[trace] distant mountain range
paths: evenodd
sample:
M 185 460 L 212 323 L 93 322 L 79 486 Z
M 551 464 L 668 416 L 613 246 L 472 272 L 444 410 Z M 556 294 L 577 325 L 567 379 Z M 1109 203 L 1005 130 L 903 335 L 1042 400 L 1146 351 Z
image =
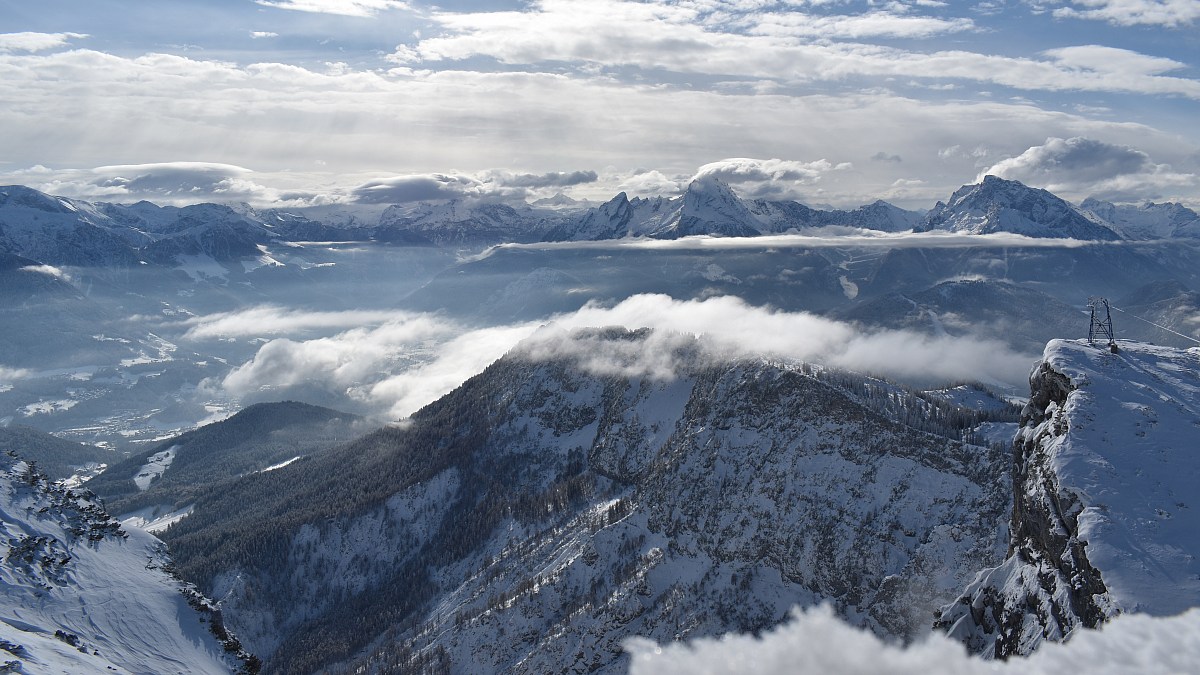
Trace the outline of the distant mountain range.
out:
M 880 200 L 853 210 L 820 210 L 795 202 L 740 198 L 727 184 L 712 178 L 694 180 L 680 197 L 629 198 L 625 192 L 598 206 L 585 208 L 569 200 L 543 200 L 534 205 L 456 200 L 405 205 L 347 205 L 293 209 L 255 209 L 245 205 L 200 204 L 182 207 L 160 206 L 146 202 L 123 205 L 54 197 L 24 186 L 0 187 L 0 251 L 52 265 L 86 267 L 181 266 L 201 260 L 220 264 L 243 260 L 272 265 L 266 244 L 281 241 L 374 241 L 391 244 L 478 247 L 507 242 L 582 241 L 636 237 L 672 239 L 696 235 L 746 237 L 840 227 L 892 232 L 941 231 L 975 234 L 1006 232 L 1029 236 L 1099 240 L 1142 240 L 1179 237 L 1200 238 L 1200 215 L 1180 204 L 1117 205 L 1089 199 L 1077 207 L 1048 192 L 989 175 L 978 184 L 964 186 L 926 214 L 904 210 Z

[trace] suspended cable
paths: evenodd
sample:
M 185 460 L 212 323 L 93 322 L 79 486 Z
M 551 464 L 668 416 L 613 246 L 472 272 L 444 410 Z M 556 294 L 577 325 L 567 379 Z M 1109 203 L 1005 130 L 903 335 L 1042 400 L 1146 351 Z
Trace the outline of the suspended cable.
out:
M 1143 318 L 1135 314 L 1130 313 L 1115 306 L 1109 305 L 1111 308 L 1156 327 L 1160 329 L 1191 341 L 1200 344 L 1200 340 L 1161 325 Z

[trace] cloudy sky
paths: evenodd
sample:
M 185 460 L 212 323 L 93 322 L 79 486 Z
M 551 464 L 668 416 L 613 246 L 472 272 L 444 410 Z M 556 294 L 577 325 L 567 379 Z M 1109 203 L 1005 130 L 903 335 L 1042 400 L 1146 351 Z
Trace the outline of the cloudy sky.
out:
M 744 194 L 775 194 L 818 205 L 852 206 L 879 198 L 921 209 L 990 171 L 1077 199 L 1093 195 L 1116 201 L 1179 200 L 1200 207 L 1200 0 L 988 0 L 979 2 L 814 0 L 445 0 L 437 5 L 415 0 L 4 0 L 0 2 L 0 182 L 26 184 L 58 194 L 122 201 L 368 202 L 381 193 L 415 199 L 456 195 L 512 199 L 546 197 L 560 191 L 577 198 L 607 199 L 621 189 L 633 194 L 674 194 L 696 174 L 719 174 Z

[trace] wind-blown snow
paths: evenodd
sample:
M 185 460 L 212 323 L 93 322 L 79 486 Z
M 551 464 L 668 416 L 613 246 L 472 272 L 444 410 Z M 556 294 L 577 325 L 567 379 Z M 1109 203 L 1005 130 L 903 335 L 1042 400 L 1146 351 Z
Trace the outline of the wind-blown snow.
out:
M 1005 662 L 986 661 L 968 656 L 960 645 L 937 634 L 906 648 L 889 644 L 836 618 L 826 606 L 795 614 L 795 620 L 758 638 L 747 635 L 728 635 L 720 639 L 701 639 L 688 644 L 661 646 L 640 638 L 625 643 L 632 656 L 631 675 L 711 675 L 753 673 L 760 675 L 815 673 L 834 675 L 965 675 L 986 674 L 1059 675 L 1076 672 L 1092 675 L 1158 674 L 1194 672 L 1200 657 L 1200 609 L 1175 617 L 1121 616 L 1099 631 L 1080 631 L 1068 644 L 1047 643 L 1030 658 L 1015 658 Z

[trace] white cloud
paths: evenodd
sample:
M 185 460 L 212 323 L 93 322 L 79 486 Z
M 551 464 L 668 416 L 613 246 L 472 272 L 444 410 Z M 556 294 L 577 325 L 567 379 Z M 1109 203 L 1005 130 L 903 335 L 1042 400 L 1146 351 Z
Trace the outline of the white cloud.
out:
M 97 177 L 91 183 L 102 188 L 112 188 L 115 193 L 134 196 L 149 195 L 168 197 L 198 194 L 206 197 L 225 194 L 232 198 L 252 196 L 264 189 L 243 178 L 250 170 L 234 165 L 200 162 L 167 162 L 162 163 L 102 166 L 91 170 Z
M 396 63 L 459 61 L 483 55 L 507 64 L 582 63 L 605 67 L 626 67 L 777 80 L 794 83 L 840 80 L 851 77 L 899 77 L 941 80 L 960 79 L 1037 91 L 1073 90 L 1181 95 L 1200 100 L 1200 81 L 1160 74 L 1183 66 L 1163 67 L 1167 60 L 1109 48 L 1108 57 L 1118 59 L 1116 64 L 1094 58 L 1085 64 L 1069 49 L 1047 54 L 1048 59 L 1018 58 L 957 50 L 920 52 L 863 43 L 817 42 L 772 31 L 766 36 L 733 31 L 723 24 L 710 21 L 694 6 L 623 0 L 540 0 L 530 10 L 463 13 L 436 13 L 431 17 L 446 28 L 447 34 L 422 40 L 414 46 L 405 45 L 394 54 Z M 776 21 L 806 23 L 790 14 L 762 12 Z M 1128 63 L 1137 60 L 1141 73 L 1129 72 Z M 1145 73 L 1147 61 L 1157 63 L 1154 74 Z M 888 21 L 907 20 L 911 17 L 891 17 Z
M 471 176 L 434 173 L 430 174 L 397 176 L 370 181 L 354 189 L 354 196 L 357 201 L 365 203 L 403 203 L 449 199 L 479 193 L 483 187 L 483 182 Z
M 1043 52 L 1061 66 L 1074 70 L 1107 73 L 1124 77 L 1142 77 L 1153 76 L 1172 71 L 1187 68 L 1187 64 L 1171 59 L 1146 55 L 1128 50 L 1098 45 L 1082 45 L 1048 50 Z
M 17 32 L 13 33 L 0 34 L 0 53 L 9 52 L 35 52 L 59 48 L 67 45 L 70 40 L 89 37 L 85 34 L 65 32 L 59 33 Z
M 1020 155 L 998 162 L 979 175 L 991 174 L 1020 181 L 1071 197 L 1091 195 L 1116 201 L 1137 201 L 1162 198 L 1166 191 L 1183 189 L 1200 185 L 1200 176 L 1175 171 L 1168 165 L 1154 163 L 1148 154 L 1135 148 L 1082 137 L 1066 138 L 1049 138 L 1041 145 L 1031 147 Z
M 267 31 L 251 31 L 249 36 L 253 39 L 259 39 L 279 37 L 278 33 Z
M 42 274 L 66 281 L 71 281 L 70 276 L 58 267 L 45 264 L 33 265 L 19 268 L 22 271 Z
M 532 323 L 479 329 L 467 331 L 441 344 L 431 358 L 419 365 L 390 375 L 356 393 L 359 398 L 376 406 L 393 419 L 405 417 L 449 392 L 502 356 L 519 342 L 537 330 L 538 325 Z
M 96 168 L 55 171 L 39 166 L 23 173 L 27 183 L 47 193 L 73 197 L 127 201 L 146 199 L 164 203 L 193 203 L 201 201 L 245 201 L 266 202 L 280 200 L 281 192 L 260 185 L 248 177 L 254 172 L 239 166 L 210 162 L 179 161 L 101 166 Z
M 382 11 L 398 9 L 409 9 L 408 3 L 400 0 L 254 0 L 257 4 L 269 7 L 297 11 L 359 17 L 371 17 Z
M 858 15 L 839 15 L 825 16 L 805 14 L 798 12 L 776 13 L 755 13 L 733 25 L 744 28 L 751 34 L 778 37 L 799 37 L 833 39 L 900 38 L 917 39 L 976 30 L 976 24 L 969 18 L 945 18 L 906 15 L 885 11 L 873 11 Z
M 626 648 L 632 654 L 631 675 L 729 675 L 751 672 L 761 675 L 804 673 L 826 673 L 832 675 L 974 675 L 997 674 L 1058 675 L 1069 672 L 1084 672 L 1094 675 L 1122 675 L 1126 673 L 1180 673 L 1192 671 L 1200 656 L 1200 611 L 1195 609 L 1176 617 L 1151 617 L 1140 613 L 1119 616 L 1100 630 L 1077 630 L 1068 643 L 1045 643 L 1030 658 L 1015 658 L 1001 663 L 968 656 L 960 645 L 939 634 L 908 646 L 887 643 L 836 618 L 827 606 L 796 612 L 792 621 L 761 636 L 730 634 L 718 639 L 700 639 L 687 644 L 657 645 L 643 638 L 626 641 Z
M 219 384 L 227 392 L 238 397 L 246 397 L 263 390 L 279 391 L 298 386 L 312 387 L 365 403 L 376 412 L 394 405 L 394 401 L 372 399 L 371 388 L 392 373 L 409 371 L 422 361 L 421 352 L 435 344 L 454 344 L 455 335 L 464 331 L 455 324 L 427 315 L 409 315 L 373 328 L 356 328 L 331 336 L 305 340 L 278 338 L 265 343 L 251 360 L 231 371 Z M 225 317 L 226 324 L 234 322 L 233 318 Z
M 625 178 L 618 184 L 617 189 L 638 196 L 676 196 L 686 188 L 690 179 L 683 177 L 670 177 L 657 170 L 637 170 L 632 175 Z
M 749 305 L 736 297 L 726 296 L 681 302 L 661 295 L 637 295 L 610 308 L 588 306 L 567 317 L 559 317 L 557 324 L 570 328 L 617 325 L 635 328 L 644 326 L 660 330 L 704 335 L 727 353 L 742 355 L 766 355 L 817 362 L 838 367 L 879 373 L 903 379 L 924 378 L 951 380 L 958 378 L 1011 382 L 1023 380 L 1030 364 L 1030 356 L 1015 354 L 1002 345 L 990 340 L 958 340 L 951 338 L 936 338 L 903 331 L 863 332 L 851 325 L 804 313 L 781 312 Z
M 524 173 L 492 169 L 472 175 L 435 173 L 431 174 L 413 174 L 376 179 L 355 187 L 352 194 L 357 201 L 365 203 L 386 203 L 397 204 L 467 197 L 483 199 L 524 199 L 542 192 L 553 192 L 565 187 L 595 182 L 599 176 L 593 171 L 549 172 L 540 174 Z
M 662 295 L 636 295 L 610 307 L 592 305 L 552 319 L 558 330 L 537 332 L 542 321 L 472 329 L 429 315 L 408 315 L 373 328 L 358 328 L 327 337 L 304 340 L 278 338 L 263 345 L 252 359 L 231 371 L 218 385 L 237 399 L 265 390 L 280 394 L 294 387 L 315 387 L 326 393 L 340 393 L 368 409 L 394 418 L 406 416 L 451 390 L 514 347 L 521 340 L 538 334 L 525 348 L 540 356 L 576 355 L 581 366 L 599 374 L 641 374 L 667 378 L 672 369 L 670 345 L 678 334 L 704 335 L 706 348 L 713 358 L 759 355 L 810 361 L 910 380 L 947 381 L 970 379 L 1019 385 L 1036 355 L 1021 355 L 989 339 L 932 337 L 905 331 L 862 331 L 853 326 L 804 313 L 780 312 L 752 306 L 732 296 L 681 302 Z M 587 337 L 573 337 L 564 331 L 600 326 L 650 327 L 657 331 L 651 341 L 638 346 L 603 345 Z M 223 316 L 210 324 L 243 326 L 259 315 L 252 312 L 240 317 Z M 306 324 L 292 317 L 292 326 Z
M 0 384 L 8 384 L 15 380 L 21 379 L 28 375 L 29 371 L 25 369 L 7 367 L 7 366 L 0 365 Z
M 115 156 L 141 160 L 221 158 L 223 163 L 255 170 L 228 174 L 220 197 L 175 190 L 178 201 L 220 199 L 263 203 L 295 193 L 347 195 L 358 185 L 399 176 L 433 176 L 432 168 L 461 167 L 444 175 L 484 182 L 493 167 L 527 167 L 537 177 L 554 168 L 606 167 L 596 181 L 572 186 L 571 196 L 607 200 L 621 188 L 633 194 L 675 194 L 697 167 L 722 157 L 824 158 L 835 166 L 886 149 L 905 163 L 859 162 L 853 171 L 829 171 L 799 198 L 850 207 L 876 199 L 899 178 L 926 178 L 929 192 L 911 195 L 905 206 L 926 207 L 964 183 L 980 169 L 978 158 L 956 155 L 940 160 L 930 148 L 993 148 L 988 165 L 1053 137 L 1085 136 L 1117 144 L 1136 145 L 1161 162 L 1180 165 L 1199 149 L 1193 143 L 1143 125 L 1095 120 L 1023 103 L 918 100 L 885 92 L 847 95 L 723 93 L 619 82 L 607 77 L 525 73 L 320 71 L 272 63 L 247 65 L 155 54 L 130 59 L 83 49 L 41 54 L 0 54 L 0 125 L 6 130 L 5 167 L 34 166 L 49 156 L 71 158 L 71 166 L 97 166 Z M 120 190 L 101 190 L 86 170 L 58 167 L 51 169 L 7 169 L 0 179 L 70 196 L 119 196 Z
M 811 182 L 818 180 L 825 174 L 831 171 L 853 168 L 847 163 L 834 164 L 824 159 L 807 162 L 772 159 L 731 158 L 703 165 L 698 170 L 695 178 L 714 177 L 727 182 L 753 182 L 776 181 Z
M 806 193 L 805 188 L 819 182 L 823 177 L 832 172 L 852 170 L 853 166 L 845 162 L 836 164 L 824 159 L 808 162 L 774 159 L 731 158 L 709 163 L 700 167 L 693 179 L 715 178 L 730 184 L 739 185 L 739 193 L 750 198 L 791 199 L 803 199 Z
M 560 188 L 595 182 L 598 177 L 595 171 L 549 172 L 540 174 L 520 173 L 503 170 L 490 170 L 483 173 L 483 180 L 507 187 L 512 187 L 536 189 L 543 188 Z
M 1152 25 L 1171 27 L 1182 27 L 1193 23 L 1200 18 L 1200 3 L 1195 0 L 1071 0 L 1072 7 L 1057 8 L 1054 12 L 1054 16 L 1062 18 L 1076 18 L 1100 20 L 1119 26 Z
M 189 327 L 184 337 L 188 339 L 200 339 L 222 337 L 255 337 L 288 334 L 317 329 L 341 329 L 400 320 L 411 320 L 412 316 L 403 312 L 384 310 L 355 310 L 322 312 L 300 311 L 274 306 L 260 306 L 231 312 L 205 315 L 192 318 L 183 323 Z

